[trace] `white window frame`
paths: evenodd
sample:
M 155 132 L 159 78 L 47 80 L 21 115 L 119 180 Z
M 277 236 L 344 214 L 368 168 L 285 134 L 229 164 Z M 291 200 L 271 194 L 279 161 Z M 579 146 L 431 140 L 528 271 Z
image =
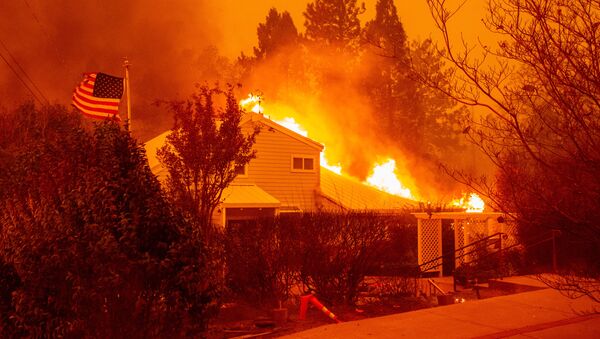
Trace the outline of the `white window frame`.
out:
M 291 157 L 290 166 L 291 172 L 303 172 L 305 173 L 316 172 L 318 165 L 316 156 L 312 155 L 300 154 L 292 154 Z M 298 169 L 294 168 L 294 159 L 297 158 L 301 158 L 302 160 L 302 169 Z M 304 166 L 305 159 L 312 159 L 313 161 L 313 168 L 311 169 L 305 169 Z

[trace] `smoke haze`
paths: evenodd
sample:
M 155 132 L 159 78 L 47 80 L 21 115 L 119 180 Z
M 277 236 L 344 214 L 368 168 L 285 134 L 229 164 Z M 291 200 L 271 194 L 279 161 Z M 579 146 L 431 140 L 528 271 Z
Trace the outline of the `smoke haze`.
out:
M 156 100 L 183 98 L 193 92 L 195 83 L 238 80 L 239 76 L 231 66 L 240 52 L 251 54 L 252 46 L 256 46 L 256 28 L 265 18 L 270 7 L 290 12 L 299 31 L 304 31 L 302 12 L 309 1 L 287 1 L 259 0 L 251 2 L 238 1 L 182 0 L 177 1 L 145 0 L 94 0 L 84 1 L 62 0 L 0 1 L 0 53 L 27 83 L 19 67 L 23 68 L 49 102 L 69 105 L 73 88 L 81 82 L 83 72 L 99 71 L 123 77 L 123 57 L 129 57 L 134 134 L 144 141 L 171 127 L 172 117 L 153 104 Z M 328 94 L 320 97 L 306 83 L 281 86 L 289 80 L 281 78 L 270 64 L 263 65 L 248 79 L 243 91 L 264 90 L 267 109 L 271 109 L 274 117 L 294 116 L 311 132 L 310 136 L 327 145 L 332 163 L 342 162 L 344 170 L 362 179 L 367 176 L 371 165 L 382 157 L 396 157 L 401 172 L 414 172 L 415 162 L 388 140 L 381 140 L 376 133 L 377 119 L 353 84 L 355 80 L 339 63 L 328 70 Z M 34 98 L 4 61 L 0 60 L 0 108 L 8 108 Z M 423 25 L 431 21 L 423 4 L 397 1 L 401 21 L 408 23 L 406 32 L 426 38 L 432 30 Z M 373 16 L 375 0 L 365 1 L 368 11 L 360 17 L 362 25 Z M 293 59 L 295 52 L 291 51 L 285 58 Z M 32 88 L 38 98 L 43 100 L 37 90 Z M 408 182 L 409 187 L 417 184 Z
M 256 27 L 264 19 L 270 7 L 290 12 L 299 31 L 303 31 L 303 13 L 309 1 L 279 1 L 273 0 L 237 1 L 185 0 L 172 1 L 162 0 L 133 0 L 129 1 L 107 0 L 76 1 L 72 0 L 9 0 L 0 2 L 0 41 L 5 45 L 0 47 L 0 54 L 23 76 L 18 67 L 22 67 L 51 103 L 69 104 L 72 89 L 81 81 L 82 72 L 100 71 L 116 75 L 123 75 L 122 58 L 127 56 L 131 63 L 131 84 L 135 124 L 139 137 L 146 139 L 160 132 L 156 126 L 157 122 L 163 129 L 169 126 L 170 118 L 164 117 L 150 104 L 155 100 L 187 95 L 193 90 L 194 83 L 214 80 L 215 74 L 214 66 L 224 62 L 218 55 L 224 55 L 233 61 L 242 51 L 249 55 L 256 42 Z M 396 1 L 401 19 L 405 24 L 409 37 L 428 37 L 433 28 L 425 4 L 402 1 Z M 7 108 L 33 97 L 2 59 L 0 61 L 0 106 Z M 363 23 L 373 16 L 375 0 L 366 0 L 367 11 L 361 18 Z M 150 127 L 144 122 L 152 117 Z M 13 56 L 19 65 L 14 64 Z
M 199 79 L 200 70 L 194 67 L 202 49 L 221 40 L 223 36 L 216 28 L 215 16 L 206 14 L 212 8 L 201 1 L 179 1 L 175 7 L 170 1 L 119 1 L 115 0 L 75 1 L 53 1 L 29 0 L 25 1 L 1 1 L 0 8 L 3 18 L 0 22 L 0 38 L 7 49 L 0 47 L 3 57 L 9 58 L 9 51 L 14 60 L 9 59 L 15 69 L 14 59 L 25 70 L 47 99 L 53 103 L 68 104 L 73 89 L 81 80 L 82 72 L 102 71 L 110 74 L 123 76 L 123 57 L 127 56 L 131 64 L 131 83 L 134 115 L 133 124 L 141 128 L 149 114 L 158 114 L 150 103 L 155 100 L 175 97 L 181 94 L 188 94 Z M 6 107 L 19 103 L 32 96 L 6 64 L 0 59 L 0 104 Z

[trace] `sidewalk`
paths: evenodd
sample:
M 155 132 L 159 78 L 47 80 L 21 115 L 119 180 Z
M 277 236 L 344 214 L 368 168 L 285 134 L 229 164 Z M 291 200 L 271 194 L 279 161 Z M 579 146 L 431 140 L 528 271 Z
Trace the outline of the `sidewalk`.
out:
M 570 299 L 551 289 L 544 289 L 536 291 L 516 294 L 421 310 L 393 315 L 319 327 L 289 335 L 282 338 L 402 338 L 574 338 L 600 338 L 600 306 L 588 298 Z

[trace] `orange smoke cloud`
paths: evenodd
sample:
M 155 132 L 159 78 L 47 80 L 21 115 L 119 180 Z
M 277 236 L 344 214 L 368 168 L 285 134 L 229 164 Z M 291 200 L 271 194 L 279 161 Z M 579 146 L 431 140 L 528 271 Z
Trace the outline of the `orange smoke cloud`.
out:
M 399 183 L 392 183 L 391 193 L 419 199 L 433 199 L 439 197 L 439 189 L 433 178 L 437 175 L 431 169 L 432 165 L 426 166 L 424 159 L 405 150 L 396 141 L 382 137 L 379 114 L 369 105 L 369 101 L 358 85 L 361 76 L 366 70 L 359 68 L 348 60 L 338 56 L 335 62 L 322 62 L 331 56 L 327 51 L 322 55 L 305 55 L 303 51 L 291 48 L 254 68 L 249 78 L 244 81 L 244 91 L 251 92 L 258 88 L 264 95 L 261 104 L 264 109 L 264 114 L 285 125 L 284 119 L 291 118 L 313 139 L 325 145 L 325 157 L 328 165 L 340 166 L 343 175 L 349 175 L 366 182 L 368 178 L 374 175 L 376 165 L 383 165 L 392 159 L 395 167 L 392 171 Z M 313 82 L 320 81 L 323 91 L 319 92 Z M 318 62 L 323 69 L 310 69 Z M 381 188 L 385 185 L 378 185 L 375 178 L 371 185 Z M 310 73 L 314 71 L 320 79 L 314 79 Z M 312 61 L 307 64 L 307 58 Z

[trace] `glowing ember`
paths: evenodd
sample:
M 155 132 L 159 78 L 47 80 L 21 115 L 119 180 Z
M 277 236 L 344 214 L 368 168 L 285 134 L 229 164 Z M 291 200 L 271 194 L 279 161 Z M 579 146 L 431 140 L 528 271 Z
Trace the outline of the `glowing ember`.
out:
M 365 182 L 367 184 L 389 193 L 407 198 L 414 199 L 409 188 L 404 187 L 396 175 L 396 163 L 394 159 L 389 159 L 384 163 L 375 165 L 372 171 L 372 175 L 367 178 Z
M 485 207 L 485 202 L 475 193 L 470 193 L 469 195 L 465 194 L 462 198 L 451 201 L 451 205 L 457 207 L 466 209 L 466 213 L 480 213 L 484 211 Z
M 251 92 L 246 99 L 241 100 L 239 104 L 242 108 L 246 108 L 251 107 L 250 110 L 251 112 L 262 114 L 263 110 L 263 108 L 261 105 L 261 96 L 259 95 L 253 95 Z

